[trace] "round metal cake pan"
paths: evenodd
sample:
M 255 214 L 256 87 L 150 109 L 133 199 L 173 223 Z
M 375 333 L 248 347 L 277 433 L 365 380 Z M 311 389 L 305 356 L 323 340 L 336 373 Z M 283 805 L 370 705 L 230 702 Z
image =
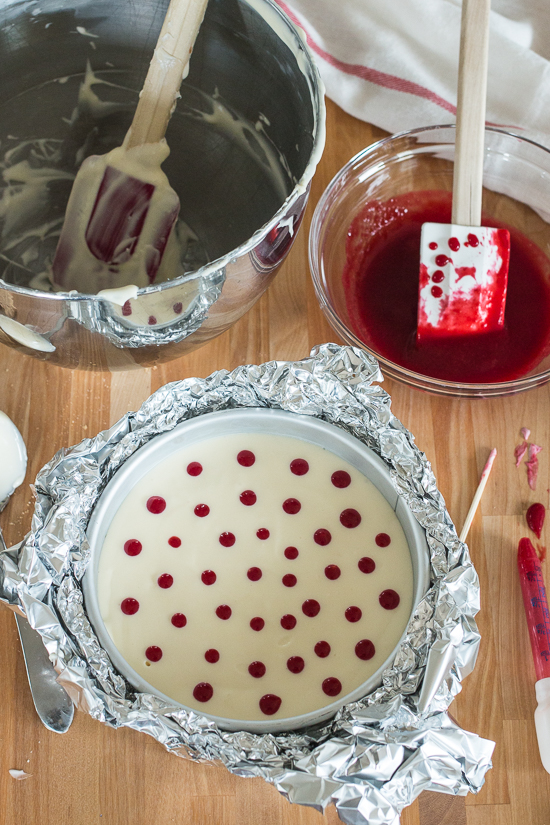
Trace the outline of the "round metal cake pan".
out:
M 153 438 L 126 461 L 107 485 L 92 514 L 87 531 L 91 550 L 91 559 L 83 580 L 83 588 L 86 611 L 100 642 L 109 655 L 114 666 L 136 690 L 155 695 L 178 707 L 197 713 L 194 709 L 177 702 L 147 682 L 128 664 L 111 639 L 99 610 L 97 587 L 98 569 L 102 546 L 111 523 L 122 502 L 138 482 L 158 464 L 184 447 L 216 437 L 232 434 L 262 433 L 296 438 L 319 446 L 335 454 L 353 466 L 373 483 L 394 510 L 404 532 L 410 552 L 413 572 L 413 599 L 411 615 L 429 587 L 429 552 L 424 532 L 407 505 L 393 486 L 388 468 L 382 459 L 361 441 L 343 430 L 318 418 L 267 408 L 237 408 L 198 416 L 182 423 L 169 432 Z M 267 720 L 242 720 L 225 718 L 205 713 L 201 715 L 213 720 L 221 729 L 274 733 L 314 725 L 330 719 L 342 706 L 362 698 L 381 685 L 383 671 L 390 666 L 405 635 L 405 629 L 398 644 L 376 672 L 352 692 L 317 710 L 297 716 Z

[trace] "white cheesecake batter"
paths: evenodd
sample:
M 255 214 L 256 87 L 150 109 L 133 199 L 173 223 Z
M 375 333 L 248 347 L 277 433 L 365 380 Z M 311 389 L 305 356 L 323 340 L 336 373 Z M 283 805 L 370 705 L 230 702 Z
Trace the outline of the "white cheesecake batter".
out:
M 98 587 L 100 611 L 113 642 L 130 666 L 160 692 L 199 712 L 239 720 L 286 718 L 323 708 L 357 688 L 378 669 L 399 642 L 412 609 L 413 573 L 407 541 L 394 511 L 374 485 L 346 461 L 316 445 L 278 435 L 240 434 L 214 438 L 181 450 L 155 467 L 126 495 L 108 530 L 99 560 Z

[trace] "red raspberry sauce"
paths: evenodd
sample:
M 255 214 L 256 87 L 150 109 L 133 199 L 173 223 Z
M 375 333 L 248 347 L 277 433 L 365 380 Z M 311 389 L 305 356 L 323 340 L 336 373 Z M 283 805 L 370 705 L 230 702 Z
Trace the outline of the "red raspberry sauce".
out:
M 147 501 L 146 506 L 149 512 L 153 514 L 161 514 L 165 510 L 166 506 L 166 502 L 164 498 L 160 496 L 151 496 Z
M 206 682 L 202 682 L 197 684 L 193 690 L 193 696 L 195 700 L 201 702 L 205 702 L 209 701 L 212 697 L 214 692 L 212 686 Z
M 260 710 L 267 716 L 271 716 L 278 711 L 281 706 L 282 700 L 279 696 L 277 696 L 273 693 L 266 693 L 260 700 Z
M 142 545 L 140 541 L 136 539 L 131 539 L 126 541 L 124 545 L 124 550 L 127 555 L 132 556 L 137 556 L 142 550 Z
M 483 225 L 509 229 L 511 250 L 504 329 L 486 334 L 441 338 L 416 344 L 416 331 L 419 278 L 420 227 L 426 222 L 451 223 L 451 192 L 423 191 L 401 195 L 386 202 L 369 202 L 354 220 L 348 232 L 343 280 L 350 326 L 357 336 L 377 353 L 414 372 L 450 381 L 476 383 L 508 381 L 525 375 L 550 352 L 550 261 L 539 248 L 518 231 L 487 215 L 482 216 Z
M 282 702 L 281 698 L 274 694 L 266 694 L 260 698 L 259 704 L 260 710 L 266 715 L 274 715 L 278 711 L 280 707 Z

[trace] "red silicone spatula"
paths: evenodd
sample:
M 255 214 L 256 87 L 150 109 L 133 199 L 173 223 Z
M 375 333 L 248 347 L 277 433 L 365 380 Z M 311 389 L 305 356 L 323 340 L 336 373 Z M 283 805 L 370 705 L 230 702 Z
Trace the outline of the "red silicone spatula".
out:
M 507 284 L 510 243 L 508 230 L 481 227 L 481 211 L 485 124 L 490 0 L 463 0 L 462 10 L 452 207 L 452 225 L 429 223 L 422 225 L 420 260 L 420 277 L 417 336 L 417 342 L 438 336 L 471 335 L 503 329 Z
M 132 284 L 142 287 L 155 282 L 179 209 L 179 200 L 160 167 L 169 152 L 164 136 L 205 10 L 208 0 L 171 0 L 131 125 L 123 144 L 105 155 L 88 157 L 81 165 L 74 182 L 52 268 L 54 285 L 59 289 L 91 293 Z

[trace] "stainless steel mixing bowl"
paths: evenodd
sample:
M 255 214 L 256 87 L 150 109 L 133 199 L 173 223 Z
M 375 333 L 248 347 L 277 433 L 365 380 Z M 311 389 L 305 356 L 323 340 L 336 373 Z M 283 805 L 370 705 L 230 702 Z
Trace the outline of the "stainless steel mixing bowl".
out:
M 324 144 L 324 110 L 322 85 L 308 49 L 290 21 L 271 0 L 211 0 L 166 138 L 172 152 L 163 167 L 181 200 L 181 216 L 194 234 L 186 274 L 143 289 L 123 307 L 96 295 L 47 292 L 34 288 L 33 276 L 48 263 L 55 248 L 55 233 L 43 233 L 46 223 L 60 227 L 75 170 L 85 154 L 101 154 L 120 144 L 128 127 L 166 9 L 167 0 L 115 3 L 104 0 L 41 0 L 0 0 L 0 160 L 4 181 L 0 206 L 0 342 L 33 356 L 66 367 L 86 369 L 124 369 L 169 361 L 195 348 L 228 329 L 263 294 L 291 246 L 303 216 L 311 179 Z M 48 163 L 55 153 L 58 176 L 42 177 L 32 218 L 17 216 L 17 196 L 28 191 L 25 170 Z M 93 85 L 87 105 L 75 106 L 87 63 L 102 86 Z M 101 105 L 95 106 L 93 94 L 101 96 Z M 27 247 L 31 236 L 34 244 L 32 255 Z

